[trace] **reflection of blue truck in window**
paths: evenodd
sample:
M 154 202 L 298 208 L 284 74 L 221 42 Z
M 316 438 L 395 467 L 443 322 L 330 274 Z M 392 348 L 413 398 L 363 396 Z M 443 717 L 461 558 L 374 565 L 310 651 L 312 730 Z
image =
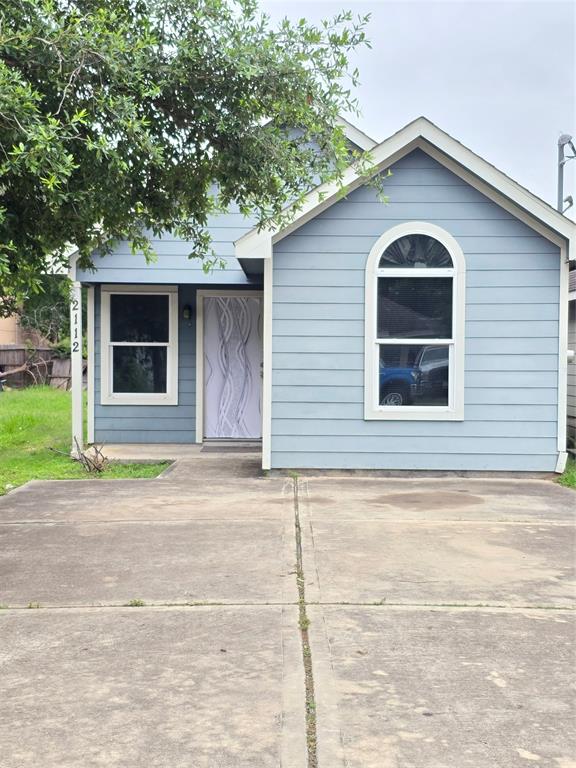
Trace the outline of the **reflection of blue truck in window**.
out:
M 449 353 L 448 346 L 424 346 L 419 351 L 412 366 L 387 367 L 380 364 L 380 405 L 397 406 L 413 404 L 447 405 Z

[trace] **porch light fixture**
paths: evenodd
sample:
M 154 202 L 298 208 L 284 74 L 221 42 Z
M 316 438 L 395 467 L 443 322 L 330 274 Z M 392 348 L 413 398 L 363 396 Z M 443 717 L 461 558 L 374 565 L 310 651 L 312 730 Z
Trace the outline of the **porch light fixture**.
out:
M 182 311 L 182 316 L 183 320 L 190 321 L 192 317 L 192 310 L 191 305 L 187 304 L 183 306 Z

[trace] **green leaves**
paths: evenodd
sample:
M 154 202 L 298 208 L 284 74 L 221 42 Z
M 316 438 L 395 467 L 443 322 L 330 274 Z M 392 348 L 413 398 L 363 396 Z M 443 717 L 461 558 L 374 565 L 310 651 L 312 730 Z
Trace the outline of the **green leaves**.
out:
M 18 297 L 27 291 L 32 275 L 42 274 L 49 253 L 61 264 L 69 242 L 78 246 L 83 265 L 90 265 L 93 248 L 110 249 L 110 238 L 126 238 L 151 261 L 153 257 L 145 232 L 168 229 L 190 240 L 190 255 L 203 259 L 208 270 L 219 265 L 205 228 L 208 216 L 234 203 L 263 225 L 284 220 L 303 200 L 303 192 L 321 182 L 341 179 L 351 152 L 336 119 L 339 113 L 358 111 L 349 88 L 358 82 L 358 71 L 348 71 L 348 52 L 365 43 L 366 18 L 355 19 L 348 11 L 315 26 L 302 19 L 293 25 L 286 19 L 275 28 L 253 0 L 100 0 L 96 5 L 82 0 L 11 0 L 0 5 L 0 204 L 5 213 L 0 216 L 0 313 L 4 296 Z

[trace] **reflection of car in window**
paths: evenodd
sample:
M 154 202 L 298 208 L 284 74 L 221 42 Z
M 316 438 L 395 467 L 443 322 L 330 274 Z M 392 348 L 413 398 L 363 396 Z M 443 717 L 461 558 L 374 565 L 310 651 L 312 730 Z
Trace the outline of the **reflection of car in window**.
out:
M 447 405 L 449 356 L 449 347 L 444 346 L 423 346 L 415 348 L 416 355 L 412 365 L 404 366 L 386 366 L 380 363 L 380 405 L 391 406 L 399 406 L 412 404 L 421 405 Z

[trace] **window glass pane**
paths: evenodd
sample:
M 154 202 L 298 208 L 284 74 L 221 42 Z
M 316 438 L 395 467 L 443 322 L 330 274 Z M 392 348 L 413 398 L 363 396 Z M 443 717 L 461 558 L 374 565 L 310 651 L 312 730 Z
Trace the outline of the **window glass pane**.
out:
M 427 278 L 423 277 L 407 278 L 382 278 L 378 279 L 378 305 L 377 328 L 378 338 L 452 338 L 452 278 Z
M 169 342 L 169 297 L 156 295 L 112 294 L 110 298 L 110 331 L 111 341 L 134 342 Z
M 449 356 L 449 346 L 397 345 L 380 345 L 379 384 L 379 404 L 386 406 L 403 406 L 407 405 L 426 406 L 448 406 Z
M 435 239 L 427 235 L 413 234 L 400 238 L 387 247 L 380 259 L 379 268 L 451 268 L 453 265 L 451 257 L 445 246 Z
M 129 347 L 113 347 L 113 393 L 167 393 L 167 347 L 127 346 Z

